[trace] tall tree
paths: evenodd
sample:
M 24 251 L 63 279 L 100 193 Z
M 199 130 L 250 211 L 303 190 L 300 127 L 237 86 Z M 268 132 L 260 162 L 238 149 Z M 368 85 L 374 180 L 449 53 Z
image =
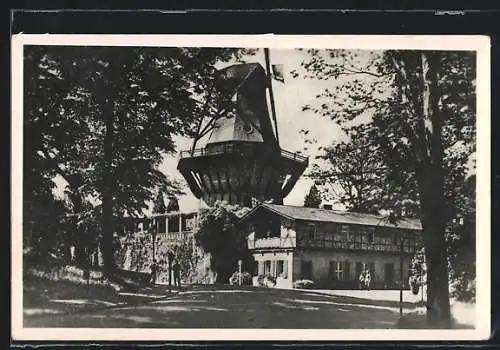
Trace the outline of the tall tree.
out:
M 448 326 L 451 318 L 448 290 L 447 255 L 446 236 L 448 227 L 452 218 L 457 197 L 450 188 L 453 183 L 466 176 L 466 172 L 459 172 L 457 168 L 463 169 L 468 159 L 475 151 L 475 52 L 395 51 L 373 52 L 334 50 L 308 50 L 311 59 L 303 64 L 307 77 L 324 80 L 331 79 L 335 90 L 327 89 L 317 97 L 323 101 L 316 105 L 303 107 L 332 119 L 348 129 L 357 125 L 356 121 L 363 120 L 371 127 L 374 140 L 385 156 L 384 162 L 395 172 L 403 170 L 416 179 L 427 265 L 427 281 L 428 319 L 430 323 Z
M 236 57 L 240 51 L 231 49 L 106 47 L 52 47 L 34 46 L 25 48 L 25 127 L 30 136 L 26 150 L 30 163 L 25 169 L 33 170 L 39 178 L 49 178 L 55 174 L 64 178 L 73 193 L 75 212 L 81 213 L 84 209 L 77 207 L 80 202 L 91 201 L 97 207 L 101 220 L 104 265 L 107 272 L 114 268 L 113 245 L 114 218 L 123 214 L 140 215 L 158 188 L 171 188 L 174 184 L 157 169 L 165 154 L 175 152 L 174 135 L 193 135 L 201 117 L 212 112 L 212 107 L 217 105 L 217 96 L 210 94 L 215 83 L 214 63 Z
M 321 194 L 317 187 L 313 184 L 310 189 L 309 193 L 305 196 L 304 202 L 304 206 L 306 207 L 315 208 L 319 208 L 322 202 L 322 199 Z

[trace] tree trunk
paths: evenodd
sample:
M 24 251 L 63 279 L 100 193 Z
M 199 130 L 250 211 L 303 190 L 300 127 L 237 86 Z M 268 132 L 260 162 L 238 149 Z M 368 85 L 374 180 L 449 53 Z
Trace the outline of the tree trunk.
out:
M 113 219 L 113 180 L 112 171 L 114 127 L 113 129 L 113 114 L 112 101 L 108 99 L 105 103 L 104 116 L 106 121 L 105 126 L 106 126 L 104 140 L 104 158 L 103 177 L 102 200 L 102 228 L 103 238 L 102 242 L 103 254 L 104 273 L 107 277 L 111 277 L 115 264 L 114 260 L 113 237 L 114 230 Z
M 422 216 L 423 233 L 424 239 L 427 268 L 427 323 L 431 326 L 438 328 L 449 328 L 451 325 L 451 318 L 449 296 L 449 290 L 447 252 L 445 240 L 445 220 L 442 215 L 441 211 L 444 203 L 439 194 L 431 193 L 426 196 L 430 200 L 421 206 L 426 208 Z
M 74 225 L 74 233 L 75 255 L 75 265 L 81 268 L 87 268 L 88 258 L 86 251 L 87 246 L 88 248 L 88 242 L 89 238 L 84 226 L 75 222 Z M 79 192 L 79 183 L 75 178 L 74 183 L 70 183 L 69 187 L 70 191 L 70 199 L 72 203 L 73 207 L 73 214 L 78 216 L 82 214 L 83 210 L 83 199 Z
M 423 91 L 422 99 L 423 113 L 418 125 L 418 137 L 421 143 L 420 154 L 420 165 L 417 174 L 420 189 L 422 213 L 423 238 L 425 247 L 427 266 L 427 321 L 430 326 L 449 328 L 451 324 L 447 254 L 445 235 L 447 216 L 447 209 L 444 192 L 443 149 L 442 142 L 442 116 L 439 109 L 439 92 L 437 88 L 437 78 L 436 67 L 439 63 L 438 57 L 432 53 L 421 53 L 422 67 Z

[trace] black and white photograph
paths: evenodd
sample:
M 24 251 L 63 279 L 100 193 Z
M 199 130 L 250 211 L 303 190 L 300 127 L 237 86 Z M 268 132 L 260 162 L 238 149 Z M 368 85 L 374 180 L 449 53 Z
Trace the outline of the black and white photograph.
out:
M 12 326 L 19 339 L 42 340 L 257 340 L 486 339 L 489 335 L 490 302 L 489 41 L 487 37 L 352 36 L 194 35 L 163 36 L 131 35 L 21 35 L 13 36 L 12 173 Z

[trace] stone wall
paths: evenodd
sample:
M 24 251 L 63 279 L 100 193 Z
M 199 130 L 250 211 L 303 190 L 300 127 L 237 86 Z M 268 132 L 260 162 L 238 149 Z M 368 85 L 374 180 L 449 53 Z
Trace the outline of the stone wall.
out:
M 153 260 L 153 247 L 151 234 L 138 233 L 133 235 L 129 235 L 120 238 L 120 243 L 115 258 L 118 268 L 130 271 L 146 273 L 150 273 Z M 158 235 L 156 238 L 155 255 L 158 265 L 157 283 L 164 284 L 168 284 L 168 252 L 173 251 L 175 246 L 178 242 L 167 239 L 165 235 Z M 210 269 L 210 256 L 199 249 L 195 247 L 195 253 L 198 257 L 196 267 L 186 275 L 181 276 L 184 283 L 213 283 L 214 279 L 213 273 Z M 191 240 L 191 237 L 186 238 Z

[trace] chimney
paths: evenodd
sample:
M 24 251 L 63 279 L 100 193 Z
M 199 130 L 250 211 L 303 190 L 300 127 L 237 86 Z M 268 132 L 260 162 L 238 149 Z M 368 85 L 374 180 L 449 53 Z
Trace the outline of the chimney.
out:
M 325 204 L 324 203 L 323 208 L 328 210 L 332 210 L 332 205 L 330 204 Z

